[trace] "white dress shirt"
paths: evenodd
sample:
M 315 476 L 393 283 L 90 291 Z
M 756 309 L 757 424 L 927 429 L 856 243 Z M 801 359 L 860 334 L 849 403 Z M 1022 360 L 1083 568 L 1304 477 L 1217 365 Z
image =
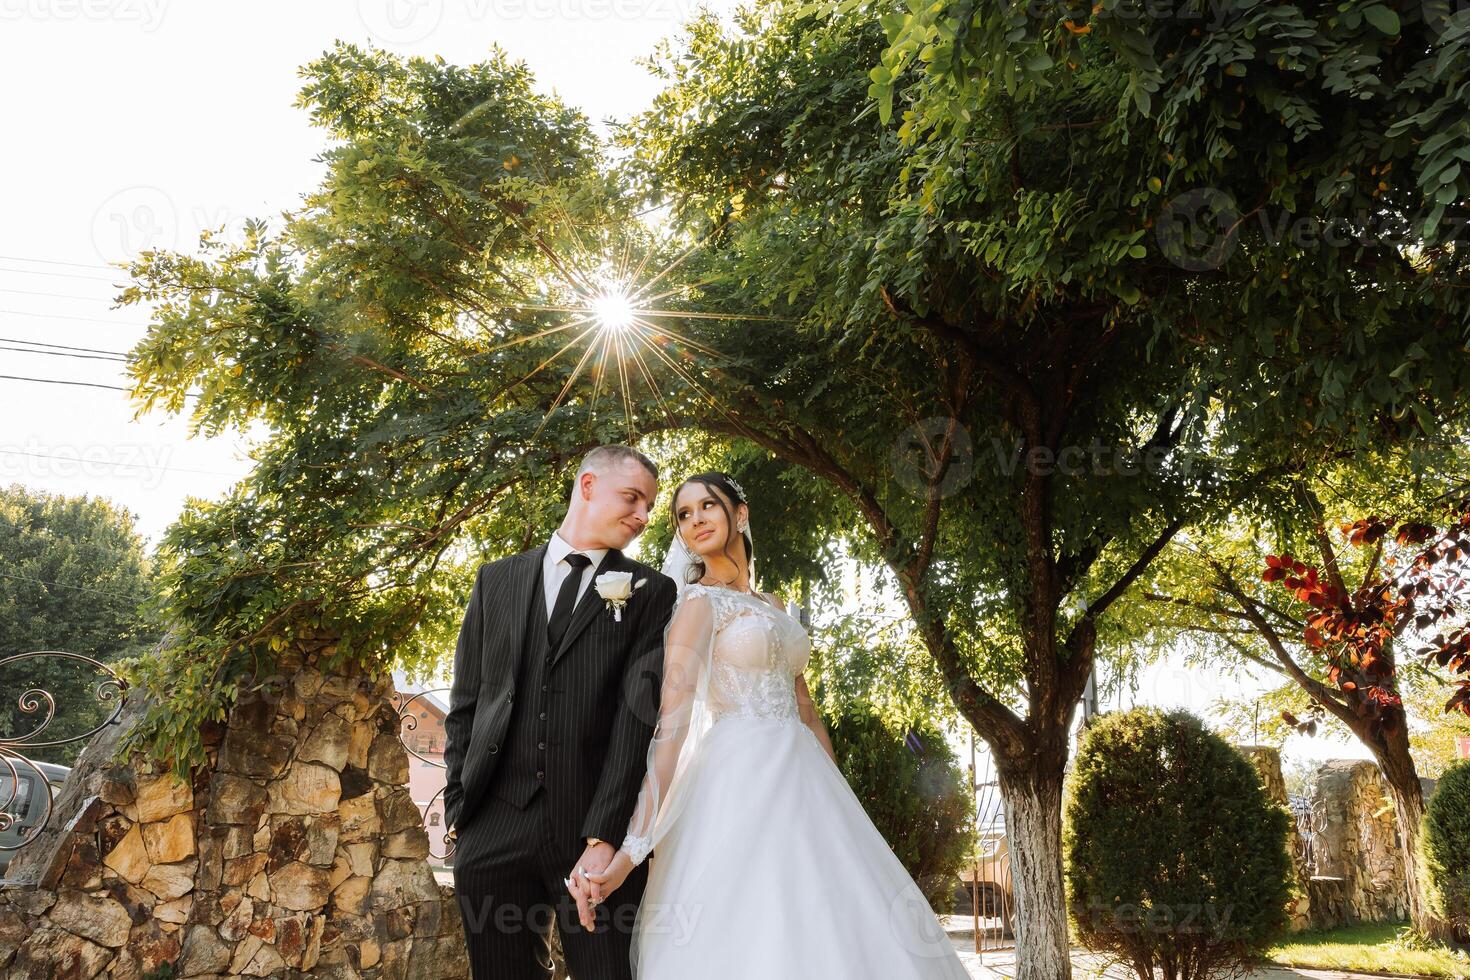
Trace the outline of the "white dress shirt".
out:
M 590 564 L 580 572 L 582 578 L 577 593 L 577 601 L 581 599 L 609 549 L 575 549 L 560 536 L 559 532 L 554 532 L 544 555 L 542 572 L 546 613 L 548 623 L 565 577 L 572 571 L 572 566 L 563 560 L 567 554 L 579 550 L 590 559 Z

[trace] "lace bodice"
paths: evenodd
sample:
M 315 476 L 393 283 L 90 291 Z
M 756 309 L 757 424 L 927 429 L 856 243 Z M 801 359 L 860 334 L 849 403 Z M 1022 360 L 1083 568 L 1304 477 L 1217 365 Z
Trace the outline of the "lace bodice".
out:
M 673 823 L 681 806 L 680 777 L 699 755 L 702 734 L 732 718 L 773 719 L 782 724 L 801 725 L 794 684 L 810 657 L 810 636 L 797 620 L 760 596 L 723 587 L 694 584 L 684 588 L 665 633 L 665 659 L 659 715 L 647 753 L 647 769 L 622 848 L 635 865 L 644 860 L 661 834 Z
M 810 655 L 810 638 L 798 620 L 761 597 L 720 586 L 689 585 L 685 597 L 700 594 L 708 597 L 714 611 L 714 642 L 708 695 L 711 715 L 715 721 L 730 717 L 798 718 L 793 680 L 805 667 Z

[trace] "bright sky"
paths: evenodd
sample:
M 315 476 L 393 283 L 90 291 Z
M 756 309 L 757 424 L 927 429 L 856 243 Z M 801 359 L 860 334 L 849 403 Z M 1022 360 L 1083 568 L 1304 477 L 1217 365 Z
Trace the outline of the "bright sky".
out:
M 649 104 L 658 82 L 634 62 L 697 10 L 693 0 L 273 0 L 0 0 L 0 89 L 10 94 L 0 105 L 0 119 L 10 148 L 0 161 L 0 376 L 0 427 L 0 481 L 53 492 L 105 496 L 136 514 L 140 531 L 154 543 L 188 496 L 215 498 L 248 469 L 241 438 L 188 439 L 184 422 L 156 415 L 136 420 L 124 392 L 16 378 L 123 385 L 121 364 L 106 353 L 126 351 L 143 333 L 141 312 L 109 309 L 119 273 L 107 265 L 152 247 L 192 248 L 201 229 L 225 224 L 228 235 L 249 217 L 274 217 L 318 184 L 320 136 L 291 104 L 298 88 L 297 68 L 342 38 L 465 64 L 483 58 L 493 42 L 529 64 L 544 90 L 553 90 L 594 119 L 625 118 Z M 1203 714 L 1220 689 L 1176 665 L 1166 663 L 1146 674 L 1137 702 L 1185 706 Z M 1297 740 L 1293 750 L 1312 757 L 1356 754 L 1349 745 Z M 53 353 L 15 350 L 26 342 L 51 344 Z M 705 6 L 728 12 L 733 0 L 717 0 Z
M 142 311 L 109 309 L 119 273 L 105 264 L 153 247 L 192 248 L 201 229 L 221 225 L 234 232 L 249 217 L 275 217 L 319 182 L 322 139 L 292 103 L 300 81 L 296 70 L 340 39 L 463 63 L 482 60 L 493 42 L 529 64 L 544 91 L 554 91 L 595 121 L 627 117 L 650 102 L 658 82 L 634 62 L 697 10 L 693 0 L 314 0 L 310 3 L 159 0 L 0 0 L 0 84 L 8 94 L 0 109 L 9 150 L 0 161 L 0 375 L 123 385 L 121 363 L 94 352 L 125 351 L 142 335 Z M 137 421 L 123 391 L 0 378 L 0 479 L 44 490 L 105 495 L 136 513 L 143 534 L 154 542 L 187 496 L 216 497 L 247 469 L 240 439 L 187 440 L 185 424 L 156 414 Z M 90 349 L 49 354 L 16 351 L 18 340 Z

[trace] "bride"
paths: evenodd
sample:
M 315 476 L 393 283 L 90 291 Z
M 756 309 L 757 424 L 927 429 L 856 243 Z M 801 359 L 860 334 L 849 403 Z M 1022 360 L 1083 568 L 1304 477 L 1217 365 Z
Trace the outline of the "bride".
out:
M 657 845 L 634 926 L 631 963 L 638 980 L 837 978 L 844 980 L 969 977 L 927 901 L 867 815 L 836 764 L 830 740 L 811 700 L 803 673 L 810 651 L 809 635 L 773 596 L 751 590 L 753 546 L 746 493 L 724 473 L 701 473 L 678 485 L 672 499 L 674 539 L 662 569 L 679 585 L 679 597 L 665 633 L 664 668 L 658 722 L 648 750 L 648 767 L 626 838 L 605 871 L 567 880 L 586 928 L 594 928 L 591 906 L 617 888 Z

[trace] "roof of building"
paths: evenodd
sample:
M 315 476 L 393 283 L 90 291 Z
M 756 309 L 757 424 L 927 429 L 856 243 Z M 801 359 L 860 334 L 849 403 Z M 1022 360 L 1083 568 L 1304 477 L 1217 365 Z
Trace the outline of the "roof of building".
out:
M 449 712 L 448 689 L 439 687 L 429 688 L 423 684 L 411 682 L 407 679 L 407 675 L 402 671 L 393 671 L 393 677 L 395 689 L 405 700 L 418 694 L 425 695 L 418 699 L 418 703 L 427 703 L 444 715 Z

